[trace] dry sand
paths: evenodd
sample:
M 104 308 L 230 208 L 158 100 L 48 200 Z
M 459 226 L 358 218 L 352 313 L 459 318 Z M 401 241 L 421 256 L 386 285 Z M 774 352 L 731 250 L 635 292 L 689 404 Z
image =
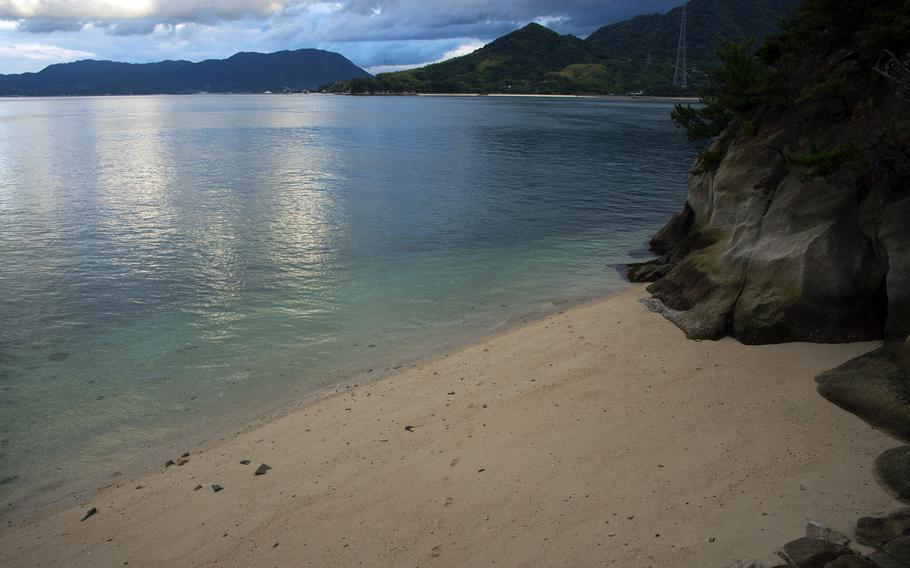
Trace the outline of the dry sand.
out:
M 340 392 L 188 458 L 189 462 L 109 489 L 77 508 L 65 509 L 4 527 L 0 540 L 1 566 L 235 566 L 239 567 L 358 566 L 525 566 L 722 567 L 747 556 L 770 561 L 774 547 L 801 535 L 807 516 L 849 533 L 857 516 L 898 506 L 876 485 L 871 462 L 880 451 L 899 444 L 817 396 L 813 376 L 875 346 L 871 344 L 744 346 L 734 341 L 690 342 L 673 326 L 636 302 L 643 288 L 636 287 L 596 303 L 578 307 L 508 332 L 375 383 Z M 265 476 L 252 475 L 261 462 L 273 467 Z M 84 522 L 79 520 L 91 505 L 99 512 Z M 225 488 L 216 494 L 209 486 L 215 482 Z

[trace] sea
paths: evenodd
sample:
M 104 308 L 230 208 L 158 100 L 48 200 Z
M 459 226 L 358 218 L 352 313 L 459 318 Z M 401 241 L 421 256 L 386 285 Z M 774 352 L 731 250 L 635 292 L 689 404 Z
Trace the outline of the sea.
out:
M 337 386 L 361 383 L 515 325 L 625 287 L 621 266 L 644 255 L 649 237 L 682 205 L 695 151 L 669 117 L 673 102 L 641 99 L 508 97 L 356 97 L 307 95 L 206 95 L 0 99 L 0 516 L 9 517 L 85 496 L 132 473 L 161 467 L 162 459 L 205 446 L 276 411 Z

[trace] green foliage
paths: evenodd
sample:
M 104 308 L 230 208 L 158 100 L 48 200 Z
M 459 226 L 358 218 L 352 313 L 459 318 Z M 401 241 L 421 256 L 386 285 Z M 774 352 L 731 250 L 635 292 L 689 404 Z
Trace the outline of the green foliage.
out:
M 771 101 L 775 93 L 774 78 L 770 68 L 756 57 L 754 46 L 754 39 L 750 38 L 738 43 L 722 39 L 718 46 L 717 54 L 721 64 L 714 70 L 708 92 L 717 99 L 717 103 L 722 107 L 741 114 L 753 110 L 759 106 Z
M 820 55 L 841 49 L 877 51 L 883 49 L 901 51 L 910 46 L 910 4 L 905 0 L 868 0 L 862 1 L 840 0 L 805 0 L 800 10 L 782 24 L 782 32 L 772 43 L 777 44 L 777 53 L 783 55 L 787 53 L 807 55 L 811 54 Z
M 687 54 L 690 71 L 710 69 L 719 63 L 715 51 L 719 36 L 738 42 L 750 36 L 762 37 L 778 30 L 778 22 L 800 4 L 800 0 L 693 0 L 686 3 L 687 15 L 689 25 L 687 29 Z M 647 14 L 600 28 L 589 36 L 586 41 L 596 53 L 602 56 L 621 57 L 645 63 L 649 58 L 652 65 L 674 65 L 676 58 L 681 11 L 681 7 L 677 7 L 664 14 Z
M 851 90 L 851 85 L 845 75 L 839 74 L 804 88 L 798 97 L 794 100 L 795 104 L 800 105 L 810 103 L 823 103 L 833 99 L 840 98 Z
M 859 167 L 868 163 L 862 151 L 852 144 L 841 144 L 829 151 L 819 150 L 813 143 L 808 152 L 797 154 L 785 150 L 784 155 L 788 163 L 804 168 L 805 177 L 809 179 L 831 175 L 845 166 Z
M 717 54 L 722 64 L 713 71 L 710 84 L 701 94 L 702 105 L 698 107 L 676 105 L 671 113 L 671 117 L 677 125 L 686 129 L 688 137 L 691 141 L 703 140 L 716 136 L 736 117 L 746 119 L 750 112 L 773 98 L 773 76 L 769 68 L 757 58 L 752 47 L 754 42 L 751 38 L 739 43 L 723 40 L 718 44 Z
M 675 122 L 686 129 L 691 140 L 713 137 L 734 120 L 741 122 L 741 135 L 749 136 L 760 130 L 763 121 L 789 109 L 811 104 L 802 120 L 832 120 L 847 116 L 863 98 L 869 84 L 877 80 L 871 69 L 883 49 L 904 54 L 910 45 L 910 3 L 906 0 L 872 0 L 861 2 L 845 0 L 805 0 L 800 8 L 789 18 L 781 22 L 781 32 L 767 37 L 758 51 L 750 40 L 740 42 L 722 41 L 717 48 L 718 66 L 712 70 L 709 84 L 701 92 L 703 106 L 695 109 L 676 107 L 671 116 Z M 826 175 L 841 164 L 853 161 L 848 147 L 840 147 L 830 152 L 811 152 L 804 156 L 792 156 L 796 160 L 818 160 L 807 165 L 811 175 Z
M 676 104 L 671 112 L 671 119 L 680 127 L 684 128 L 690 141 L 694 142 L 709 139 L 720 134 L 733 118 L 733 114 L 719 104 L 715 98 L 705 95 L 702 98 L 702 106 L 694 107 L 687 104 Z
M 744 137 L 750 137 L 755 135 L 758 131 L 760 127 L 760 122 L 755 118 L 754 118 L 743 121 L 741 133 Z
M 723 159 L 724 155 L 722 152 L 706 149 L 699 154 L 695 169 L 691 173 L 694 175 L 698 175 L 715 171 L 719 166 Z

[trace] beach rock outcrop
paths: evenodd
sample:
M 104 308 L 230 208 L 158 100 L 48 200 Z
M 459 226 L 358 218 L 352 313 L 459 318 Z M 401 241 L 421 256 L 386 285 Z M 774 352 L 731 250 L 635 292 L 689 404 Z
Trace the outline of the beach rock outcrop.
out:
M 760 134 L 744 135 L 733 126 L 712 142 L 709 153 L 724 156 L 715 170 L 697 162 L 689 181 L 688 198 L 684 206 L 651 241 L 651 249 L 661 257 L 649 262 L 630 265 L 629 276 L 632 281 L 652 281 L 648 291 L 677 315 L 673 320 L 691 339 L 716 339 L 729 335 L 745 343 L 768 343 L 788 341 L 837 342 L 906 337 L 910 327 L 910 222 L 910 185 L 902 175 L 883 174 L 880 169 L 858 170 L 849 167 L 826 176 L 809 177 L 801 168 L 790 163 L 782 149 L 800 147 L 802 134 L 779 120 Z M 843 138 L 855 140 L 853 129 L 876 131 L 871 116 L 818 135 L 829 140 L 828 147 Z M 876 148 L 876 140 L 867 140 L 867 147 Z
M 725 110 L 732 118 L 693 164 L 685 204 L 649 242 L 657 259 L 630 265 L 628 275 L 632 281 L 651 282 L 648 291 L 674 315 L 672 319 L 691 339 L 717 339 L 727 335 L 752 344 L 792 341 L 837 342 L 882 339 L 899 342 L 910 333 L 910 99 L 910 87 L 898 91 L 887 77 L 870 71 L 881 51 L 847 43 L 843 50 L 834 49 L 826 55 L 796 50 L 789 55 L 803 59 L 804 68 L 789 68 L 782 79 L 793 92 L 778 92 L 774 101 L 755 102 L 747 113 L 735 105 Z M 910 49 L 899 51 L 899 63 L 910 69 Z M 720 78 L 716 89 L 737 90 Z M 846 83 L 833 88 L 832 74 Z M 875 26 L 867 21 L 856 25 Z

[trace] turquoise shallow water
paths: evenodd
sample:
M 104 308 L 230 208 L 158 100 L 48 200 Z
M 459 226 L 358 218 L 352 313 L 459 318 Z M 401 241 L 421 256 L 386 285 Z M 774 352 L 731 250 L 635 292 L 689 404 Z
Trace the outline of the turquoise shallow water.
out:
M 179 96 L 0 100 L 0 501 L 10 510 L 100 484 L 115 470 L 158 458 L 162 448 L 200 441 L 214 431 L 249 418 L 252 412 L 358 374 L 427 355 L 564 302 L 596 297 L 624 285 L 614 266 L 627 260 L 684 200 L 686 175 L 695 153 L 669 119 L 670 104 L 660 102 L 564 99 L 307 96 Z

